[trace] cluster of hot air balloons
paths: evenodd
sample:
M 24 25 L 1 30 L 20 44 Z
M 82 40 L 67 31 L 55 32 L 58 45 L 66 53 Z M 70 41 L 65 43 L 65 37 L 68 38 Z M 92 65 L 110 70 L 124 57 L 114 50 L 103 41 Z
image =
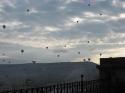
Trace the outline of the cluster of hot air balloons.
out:
M 5 28 L 7 27 L 5 23 L 3 26 L 2 24 L 2 28 L 5 29 L 7 29 Z M 90 7 L 91 5 L 91 0 L 89 0 L 88 6 Z M 20 51 L 22 55 L 24 53 L 24 49 L 22 49 Z M 26 9 L 26 13 L 27 11 L 29 14 L 30 10 L 31 9 Z M 48 50 L 50 48 L 47 46 L 44 48 Z M 67 45 L 65 43 L 64 48 L 67 48 Z M 80 56 L 81 52 L 80 51 L 77 52 Z M 59 54 L 56 55 L 59 59 L 60 55 Z M 33 64 L 37 63 L 35 62 L 37 61 L 32 61 Z M 101 16 L 104 14 L 100 13 L 98 14 Z M 89 40 L 87 42 L 88 44 L 91 43 Z M 77 20 L 76 23 L 79 23 L 79 20 Z M 101 58 L 102 54 L 102 53 L 99 54 Z M 88 58 L 88 62 L 89 61 L 92 59 Z M 5 53 L 1 54 L 4 56 L 5 56 Z M 86 61 L 86 59 L 83 59 L 83 61 Z M 8 62 L 11 63 L 11 61 Z M 5 61 L 4 59 L 3 62 Z
M 90 63 L 91 59 L 92 58 L 88 58 L 87 61 L 84 57 L 83 62 L 89 61 Z
M 88 5 L 90 8 L 91 4 L 91 0 L 88 0 Z M 104 14 L 100 13 L 98 14 L 101 16 Z M 77 20 L 76 23 L 79 23 L 79 20 Z
M 47 46 L 44 48 L 48 50 L 50 48 Z M 79 51 L 76 53 L 80 55 L 82 53 Z M 59 58 L 60 56 L 60 54 L 55 55 Z M 91 58 L 88 58 L 88 61 L 91 61 Z M 89 40 L 87 42 L 88 44 L 91 43 Z M 64 47 L 65 48 L 68 46 L 65 44 Z M 102 53 L 99 54 L 101 58 L 102 54 Z M 86 59 L 83 59 L 83 61 L 86 61 Z

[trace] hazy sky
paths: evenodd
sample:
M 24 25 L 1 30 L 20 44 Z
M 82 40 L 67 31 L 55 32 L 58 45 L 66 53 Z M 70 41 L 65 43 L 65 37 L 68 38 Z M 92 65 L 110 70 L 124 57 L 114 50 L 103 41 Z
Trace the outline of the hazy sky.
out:
M 85 58 L 91 58 L 91 60 L 97 63 L 99 62 L 100 55 L 98 54 L 102 53 L 102 57 L 110 57 L 125 56 L 125 0 L 69 0 L 0 0 L 0 59 L 9 59 L 6 61 L 1 61 L 1 63 L 8 63 L 8 60 L 12 61 L 16 59 L 15 63 L 23 63 L 30 62 L 34 60 L 45 63 L 48 62 L 52 62 L 81 61 Z M 24 54 L 20 53 L 21 49 L 24 49 Z M 7 25 L 5 29 L 3 29 L 3 25 Z M 88 5 L 90 1 L 90 7 Z M 61 57 L 57 57 L 58 54 Z M 80 51 L 80 54 L 77 53 Z M 45 48 L 48 47 L 48 49 Z

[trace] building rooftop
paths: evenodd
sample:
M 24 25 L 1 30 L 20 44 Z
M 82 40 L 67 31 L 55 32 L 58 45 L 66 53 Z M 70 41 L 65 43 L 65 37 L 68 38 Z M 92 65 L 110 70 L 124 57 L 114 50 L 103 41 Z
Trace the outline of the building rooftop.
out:
M 113 58 L 101 58 L 100 61 L 100 65 L 99 65 L 96 67 L 100 69 L 101 68 L 109 68 L 110 69 L 115 68 L 115 69 L 119 68 L 123 69 L 124 68 L 125 70 L 125 57 L 117 57 Z

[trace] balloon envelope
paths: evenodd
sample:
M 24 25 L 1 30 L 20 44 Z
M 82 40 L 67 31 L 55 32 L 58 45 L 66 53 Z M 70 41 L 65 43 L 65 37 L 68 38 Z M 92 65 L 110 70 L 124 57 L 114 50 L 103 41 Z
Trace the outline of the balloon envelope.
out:
M 22 53 L 25 51 L 22 49 L 21 52 Z
M 45 48 L 48 49 L 48 47 Z
M 27 13 L 28 12 L 31 10 L 27 9 Z
M 60 57 L 60 55 L 57 55 L 57 57 Z
M 3 29 L 7 28 L 6 27 L 6 25 L 3 25 Z

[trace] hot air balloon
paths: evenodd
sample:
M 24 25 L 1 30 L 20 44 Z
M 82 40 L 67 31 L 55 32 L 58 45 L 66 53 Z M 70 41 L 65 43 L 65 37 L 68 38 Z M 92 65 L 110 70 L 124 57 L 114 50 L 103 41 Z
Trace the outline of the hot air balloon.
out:
M 78 20 L 77 23 L 79 22 Z
M 89 57 L 88 59 L 89 63 L 91 60 Z
M 84 62 L 86 62 L 86 59 L 83 59 Z
M 102 53 L 100 53 L 100 56 L 102 56 Z
M 90 0 L 88 2 L 88 6 L 90 7 L 91 6 L 90 1 Z
M 29 12 L 31 10 L 28 9 L 25 11 Z
M 90 43 L 90 41 L 86 41 L 89 43 Z
M 57 57 L 60 57 L 60 55 L 57 55 Z
M 102 16 L 104 14 L 101 13 L 98 15 Z
M 24 50 L 22 48 L 21 53 L 24 53 Z
M 33 64 L 36 64 L 36 61 L 32 61 Z
M 3 25 L 3 29 L 7 28 L 6 27 L 6 25 Z
M 90 7 L 91 6 L 89 2 L 88 6 Z
M 77 53 L 80 54 L 80 52 Z
M 65 48 L 68 46 L 64 45 Z
M 49 47 L 46 47 L 47 50 Z

